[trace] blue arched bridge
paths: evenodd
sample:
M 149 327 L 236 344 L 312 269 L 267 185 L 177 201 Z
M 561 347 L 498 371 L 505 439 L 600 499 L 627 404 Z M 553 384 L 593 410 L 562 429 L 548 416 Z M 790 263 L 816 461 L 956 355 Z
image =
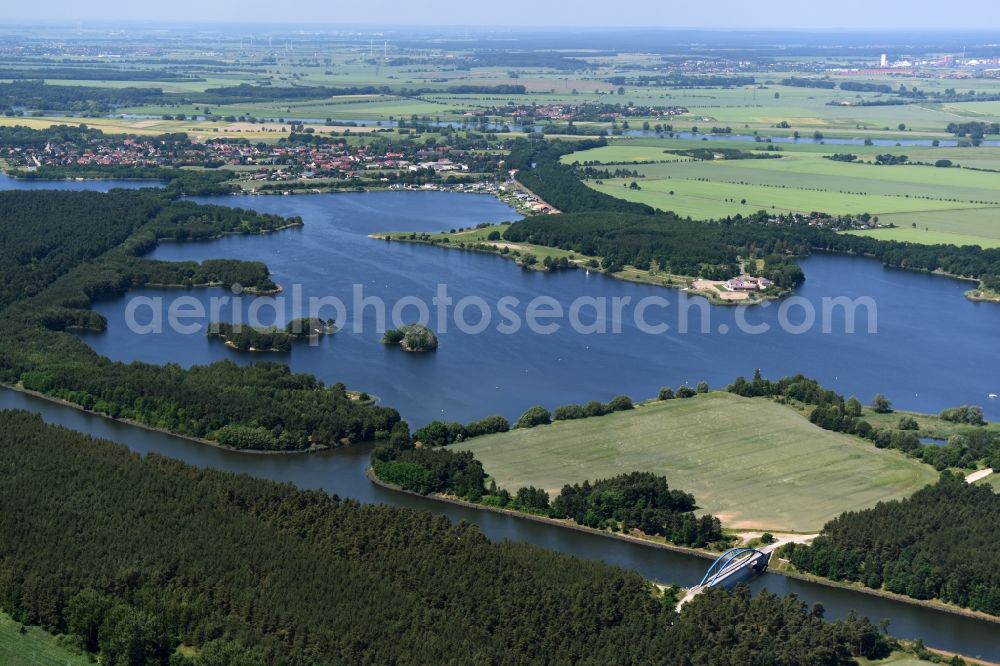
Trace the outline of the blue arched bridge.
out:
M 710 587 L 718 585 L 728 588 L 753 577 L 766 570 L 769 559 L 769 554 L 753 548 L 732 548 L 721 554 L 712 564 L 698 585 L 700 587 Z
M 714 561 L 698 584 L 690 589 L 678 605 L 678 609 L 707 588 L 719 586 L 729 589 L 739 583 L 745 582 L 765 572 L 767 568 L 771 552 L 743 547 L 738 547 L 725 551 Z

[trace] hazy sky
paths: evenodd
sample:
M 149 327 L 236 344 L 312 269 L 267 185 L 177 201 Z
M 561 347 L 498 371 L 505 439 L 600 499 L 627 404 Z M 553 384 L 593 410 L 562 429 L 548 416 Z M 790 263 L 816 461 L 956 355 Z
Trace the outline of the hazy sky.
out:
M 41 2 L 2 0 L 2 21 L 42 20 L 47 22 L 86 21 L 184 21 L 279 22 L 336 24 L 485 25 L 535 27 L 548 26 L 585 26 L 799 28 L 815 29 L 858 28 L 886 31 L 910 28 L 953 29 L 983 29 L 1000 26 L 996 0 L 957 0 L 945 3 L 922 0 L 840 0 L 821 2 L 806 0 L 716 0 L 702 3 L 672 0 L 632 0 L 620 3 L 592 0 L 534 0 L 470 1 L 448 0 L 301 0 L 278 2 L 271 0 L 170 0 L 149 2 L 144 0 L 48 0 Z

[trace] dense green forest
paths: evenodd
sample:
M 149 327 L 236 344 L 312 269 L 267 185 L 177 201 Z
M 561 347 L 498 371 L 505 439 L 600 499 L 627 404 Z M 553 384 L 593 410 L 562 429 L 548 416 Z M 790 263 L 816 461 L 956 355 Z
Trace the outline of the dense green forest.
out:
M 572 167 L 555 163 L 538 165 L 534 169 L 518 171 L 517 180 L 548 203 L 564 212 L 570 213 L 592 211 L 612 211 L 626 213 L 651 214 L 655 210 L 647 205 L 629 202 L 597 191 L 583 184 Z
M 92 86 L 50 85 L 38 80 L 17 80 L 7 83 L 0 83 L 0 109 L 14 107 L 45 111 L 69 111 L 79 113 L 106 113 L 118 106 L 133 106 L 162 103 L 164 99 L 163 90 L 156 88 L 107 88 Z
M 513 142 L 508 159 L 510 166 L 519 170 L 516 176 L 518 181 L 548 203 L 566 213 L 594 211 L 612 211 L 624 213 L 652 214 L 655 210 L 648 205 L 629 202 L 596 191 L 582 183 L 574 168 L 559 162 L 561 156 L 569 153 L 607 145 L 605 140 L 564 141 L 560 140 L 535 142 L 519 139 Z
M 825 251 L 876 258 L 886 266 L 923 271 L 940 271 L 957 276 L 978 279 L 988 288 L 1000 288 L 1000 249 L 984 249 L 978 246 L 928 245 L 882 240 L 794 223 L 781 217 L 772 220 L 766 212 L 705 222 L 695 222 L 669 214 L 643 215 L 595 211 L 587 214 L 530 217 L 512 224 L 504 234 L 506 240 L 529 242 L 610 257 L 609 265 L 628 263 L 643 268 L 653 262 L 684 275 L 713 275 L 712 264 L 720 268 L 735 255 L 763 257 L 766 261 L 763 275 L 781 286 L 793 286 L 805 279 L 793 257 L 807 255 L 813 251 Z M 693 271 L 697 261 L 705 272 L 684 272 L 673 267 L 675 262 L 682 268 Z
M 78 125 L 53 125 L 46 128 L 33 128 L 22 125 L 6 126 L 0 126 L 0 145 L 11 147 L 28 147 L 40 149 L 50 142 L 85 142 L 106 136 L 101 130 L 91 128 L 84 124 Z
M 226 260 L 168 263 L 141 258 L 161 240 L 209 239 L 228 233 L 262 233 L 286 226 L 302 224 L 299 218 L 287 219 L 224 206 L 200 205 L 185 201 L 170 201 L 165 194 L 152 190 L 131 191 L 119 190 L 106 194 L 90 192 L 12 190 L 0 193 L 0 309 L 20 299 L 37 296 L 74 268 L 89 264 L 76 284 L 91 300 L 116 296 L 133 286 L 148 284 L 171 284 L 184 285 L 239 282 L 244 286 L 268 291 L 275 288 L 263 263 Z M 57 305 L 58 298 L 42 299 L 45 306 Z
M 670 214 L 647 215 L 604 211 L 553 216 L 533 216 L 516 222 L 505 230 L 503 238 L 510 241 L 539 244 L 603 257 L 603 267 L 614 272 L 627 264 L 642 269 L 656 268 L 673 274 L 716 279 L 727 279 L 739 273 L 738 256 L 762 256 L 766 265 L 759 273 L 781 287 L 794 287 L 805 279 L 799 266 L 776 245 L 759 242 L 751 235 L 733 234 L 734 226 L 715 223 L 697 222 Z
M 508 241 L 529 243 L 567 249 L 586 255 L 603 257 L 605 268 L 621 267 L 626 264 L 647 268 L 654 264 L 663 271 L 681 275 L 727 278 L 738 273 L 737 249 L 724 242 L 720 227 L 680 219 L 672 215 L 640 215 L 624 213 L 594 212 L 531 217 L 515 222 L 504 231 L 503 238 Z
M 43 194 L 9 191 L 0 193 L 0 309 L 21 298 L 34 296 L 47 287 L 56 279 L 86 260 L 92 259 L 121 243 L 164 207 L 161 198 L 132 193 L 120 193 L 110 196 L 89 192 L 70 193 L 52 192 Z
M 1000 616 L 1000 578 L 995 555 L 1000 549 L 1000 535 L 995 528 L 1000 520 L 1000 496 L 989 487 L 966 484 L 960 475 L 945 473 L 936 485 L 926 487 L 907 499 L 882 503 L 871 509 L 845 513 L 825 525 L 821 534 L 810 546 L 795 546 L 790 549 L 791 562 L 798 568 L 833 579 L 856 581 L 876 589 L 884 589 L 920 599 L 937 599 Z
M 301 220 L 218 206 L 171 200 L 168 193 L 147 189 L 105 193 L 32 191 L 0 192 L 0 270 L 4 281 L 0 288 L 0 322 L 0 380 L 57 397 L 110 416 L 130 419 L 181 434 L 213 439 L 231 447 L 273 450 L 297 450 L 386 436 L 400 417 L 395 410 L 351 399 L 342 385 L 325 386 L 311 375 L 291 373 L 286 366 L 265 363 L 242 367 L 225 361 L 186 370 L 177 365 L 125 364 L 102 358 L 66 329 L 76 328 L 103 329 L 107 322 L 89 308 L 93 301 L 121 295 L 130 288 L 153 284 L 187 286 L 238 283 L 249 290 L 268 291 L 276 287 L 263 263 L 221 259 L 202 262 L 162 262 L 142 258 L 161 239 L 207 238 L 225 233 L 262 233 L 293 224 L 301 224 Z
M 306 666 L 335 663 L 456 664 L 527 663 L 848 664 L 854 656 L 885 656 L 892 641 L 866 620 L 855 617 L 828 624 L 794 597 L 710 590 L 675 614 L 672 595 L 661 596 L 640 575 L 601 563 L 581 560 L 521 543 L 491 544 L 475 526 L 408 509 L 366 505 L 247 476 L 196 468 L 152 454 L 142 458 L 121 446 L 44 424 L 39 417 L 18 411 L 0 413 L 0 468 L 18 472 L 0 476 L 0 607 L 19 621 L 63 634 L 111 664 Z

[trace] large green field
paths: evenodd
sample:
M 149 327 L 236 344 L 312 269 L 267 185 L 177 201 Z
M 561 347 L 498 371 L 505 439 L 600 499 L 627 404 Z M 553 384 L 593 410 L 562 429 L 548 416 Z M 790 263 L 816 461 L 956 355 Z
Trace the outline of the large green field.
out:
M 896 228 L 871 231 L 873 236 L 923 243 L 979 244 L 984 247 L 1000 247 L 1000 173 L 962 168 L 940 168 L 922 165 L 886 166 L 871 163 L 877 153 L 905 154 L 914 161 L 931 162 L 942 159 L 983 169 L 1000 164 L 1000 148 L 938 148 L 834 147 L 810 142 L 782 146 L 781 159 L 653 161 L 665 150 L 707 146 L 705 142 L 648 139 L 620 141 L 610 146 L 566 155 L 563 162 L 597 160 L 613 169 L 616 162 L 652 162 L 630 166 L 644 177 L 587 182 L 593 189 L 624 199 L 643 203 L 697 219 L 709 219 L 764 210 L 777 213 L 818 211 L 833 214 L 868 214 L 878 216 L 880 224 L 894 224 Z M 861 156 L 858 162 L 833 161 L 823 156 L 836 152 L 851 152 Z M 712 141 L 711 147 L 760 148 L 760 144 Z M 641 189 L 630 189 L 633 179 Z
M 658 146 L 647 146 L 637 145 L 630 142 L 622 142 L 622 143 L 579 151 L 563 156 L 560 160 L 565 164 L 595 162 L 603 164 L 619 164 L 635 162 L 660 162 L 687 160 L 691 159 L 671 153 L 665 152 L 666 145 Z
M 979 204 L 950 202 L 939 200 L 917 200 L 898 196 L 815 190 L 803 188 L 745 184 L 708 180 L 704 181 L 675 178 L 637 181 L 642 189 L 632 190 L 628 185 L 636 179 L 610 180 L 599 183 L 587 183 L 595 189 L 615 197 L 647 204 L 659 209 L 695 219 L 712 219 L 740 213 L 746 215 L 761 210 L 782 214 L 792 212 L 807 213 L 814 211 L 836 214 L 857 214 L 868 213 L 874 215 L 923 213 L 929 211 L 940 211 L 943 217 L 957 216 L 968 210 L 987 208 Z M 1000 211 L 1000 207 L 994 207 L 994 216 Z
M 20 624 L 16 622 L 7 614 L 0 612 L 0 664 L 12 666 L 80 666 L 91 663 L 86 656 L 72 652 L 57 641 L 55 637 L 36 627 L 29 627 L 23 635 L 19 631 Z
M 554 497 L 563 485 L 639 470 L 665 475 L 671 485 L 694 494 L 701 509 L 719 516 L 725 527 L 813 532 L 841 512 L 871 506 L 882 500 L 904 497 L 938 478 L 935 470 L 889 449 L 879 449 L 858 438 L 826 431 L 811 424 L 797 411 L 764 399 L 748 399 L 725 393 L 713 393 L 690 399 L 649 403 L 631 411 L 477 438 L 462 445 L 482 461 L 487 472 L 509 491 L 528 485 L 544 488 Z
M 881 220 L 897 224 L 897 228 L 891 228 L 847 232 L 853 234 L 869 236 L 877 239 L 926 244 L 978 245 L 984 248 L 1000 248 L 1000 212 L 996 209 L 981 209 L 973 211 L 963 211 L 961 215 L 951 216 L 947 214 L 923 213 L 900 215 L 885 215 Z M 962 233 L 967 229 L 969 233 Z

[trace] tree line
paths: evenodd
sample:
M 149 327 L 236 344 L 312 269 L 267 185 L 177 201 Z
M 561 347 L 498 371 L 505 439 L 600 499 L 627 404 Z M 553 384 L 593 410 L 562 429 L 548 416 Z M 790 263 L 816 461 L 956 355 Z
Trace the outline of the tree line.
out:
M 134 87 L 116 88 L 76 85 L 51 85 L 39 80 L 16 80 L 8 83 L 0 83 L 0 109 L 16 107 L 44 111 L 68 111 L 82 113 L 106 113 L 118 106 L 140 106 L 146 104 L 158 104 L 164 102 L 164 92 L 158 88 L 140 88 Z
M 947 131 L 959 137 L 968 137 L 981 139 L 988 134 L 1000 134 L 1000 123 L 995 122 L 991 123 L 980 121 L 971 121 L 959 123 L 952 122 L 948 124 L 946 128 Z
M 695 547 L 705 547 L 723 539 L 720 520 L 708 513 L 696 518 L 693 512 L 697 507 L 694 496 L 689 493 L 670 489 L 665 477 L 646 472 L 633 472 L 606 479 L 564 486 L 549 508 L 548 514 L 555 518 L 570 518 L 579 524 L 594 528 L 604 528 L 627 533 L 636 529 L 648 535 L 661 536 L 673 543 Z
M 24 69 L 18 69 L 10 67 L 0 68 L 0 79 L 15 79 L 38 80 L 54 79 L 59 80 L 131 81 L 181 81 L 194 82 L 206 80 L 188 74 L 164 69 L 124 69 L 111 67 L 79 66 L 46 66 Z
M 619 75 L 610 77 L 606 81 L 615 85 L 627 85 L 641 87 L 669 87 L 680 88 L 703 87 L 731 87 L 749 85 L 753 85 L 757 82 L 753 76 L 737 75 L 726 76 L 722 75 L 696 75 L 672 73 L 664 75 L 640 75 L 628 77 Z

